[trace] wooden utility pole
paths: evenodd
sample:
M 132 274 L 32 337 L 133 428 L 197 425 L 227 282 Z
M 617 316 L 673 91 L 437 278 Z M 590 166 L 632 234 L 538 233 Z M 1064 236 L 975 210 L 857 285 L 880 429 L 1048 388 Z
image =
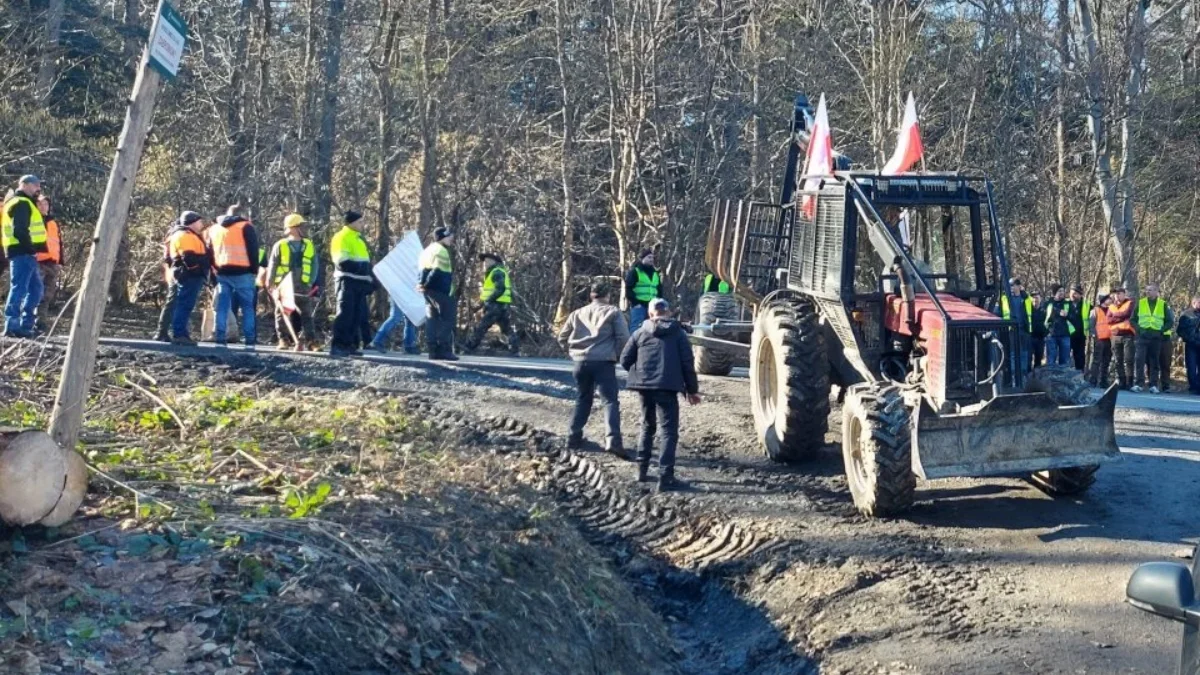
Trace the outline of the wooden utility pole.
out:
M 82 424 L 84 409 L 94 367 L 99 334 L 107 301 L 108 289 L 125 228 L 136 177 L 163 77 L 174 77 L 186 41 L 186 29 L 179 14 L 164 0 L 160 3 L 150 35 L 150 41 L 144 51 L 97 223 L 73 321 L 60 383 L 50 421 L 50 434 L 61 447 L 74 450 Z

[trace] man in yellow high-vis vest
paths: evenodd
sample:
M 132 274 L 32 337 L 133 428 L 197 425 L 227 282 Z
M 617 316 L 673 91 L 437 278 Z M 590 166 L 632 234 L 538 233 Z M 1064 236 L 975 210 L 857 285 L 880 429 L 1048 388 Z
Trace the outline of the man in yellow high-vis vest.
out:
M 1169 375 L 1160 371 L 1161 345 L 1165 332 L 1174 326 L 1174 315 L 1167 303 L 1160 295 L 1158 284 L 1150 283 L 1145 288 L 1145 296 L 1135 303 L 1131 322 L 1136 332 L 1134 374 L 1135 383 L 1131 391 L 1140 392 L 1148 379 L 1149 393 L 1159 394 L 1160 380 Z
M 509 352 L 514 356 L 519 355 L 518 335 L 511 323 L 510 310 L 513 297 L 512 275 L 498 254 L 491 253 L 480 254 L 479 259 L 485 266 L 481 288 L 480 300 L 482 304 L 483 316 L 465 345 L 467 351 L 473 351 L 478 347 L 487 331 L 494 325 L 498 325 L 503 334 L 507 336 Z
M 453 255 L 451 249 L 454 244 L 454 234 L 448 228 L 440 227 L 434 231 L 433 240 L 423 251 L 419 259 L 420 277 L 418 290 L 425 295 L 428 320 L 426 334 L 430 360 L 458 361 L 453 348 L 456 317 L 456 303 L 453 273 Z
M 295 307 L 283 307 L 284 298 L 274 301 L 275 327 L 280 349 L 291 348 L 299 351 L 318 349 L 318 341 L 314 322 L 316 301 L 321 289 L 321 261 L 314 241 L 305 236 L 303 228 L 307 223 L 303 216 L 294 212 L 285 218 L 284 225 L 288 236 L 277 241 L 271 249 L 265 272 L 265 288 L 272 297 L 277 296 L 280 285 L 290 278 Z
M 653 249 L 643 249 L 640 254 L 637 262 L 630 268 L 625 277 L 625 295 L 630 314 L 630 333 L 636 332 L 648 316 L 648 305 L 654 299 L 663 296 L 663 287 L 661 275 L 655 266 L 655 255 Z
M 361 326 L 366 319 L 368 311 L 367 299 L 375 289 L 376 281 L 372 270 L 371 253 L 361 234 L 361 212 L 349 211 L 344 214 L 344 225 L 333 237 L 330 248 L 337 294 L 337 312 L 333 325 L 333 333 L 330 350 L 331 355 L 341 357 L 361 354 L 359 348 L 363 342 Z
M 17 189 L 9 199 L 5 200 L 0 216 L 0 228 L 3 248 L 10 265 L 10 287 L 5 308 L 4 335 L 29 339 L 35 335 L 36 312 L 43 293 L 43 285 L 36 255 L 47 251 L 47 233 L 43 217 L 35 202 L 41 190 L 41 180 L 35 175 L 26 175 L 19 180 Z

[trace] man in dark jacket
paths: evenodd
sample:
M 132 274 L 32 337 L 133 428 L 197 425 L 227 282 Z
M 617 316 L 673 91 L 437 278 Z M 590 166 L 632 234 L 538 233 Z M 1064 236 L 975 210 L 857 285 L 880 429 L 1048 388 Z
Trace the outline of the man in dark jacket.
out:
M 640 393 L 642 408 L 642 428 L 638 454 L 637 481 L 646 481 L 653 447 L 656 425 L 660 429 L 662 446 L 659 462 L 658 490 L 663 491 L 681 488 L 674 475 L 675 454 L 678 441 L 679 410 L 678 395 L 683 392 L 692 406 L 701 402 L 690 343 L 679 323 L 670 316 L 669 306 L 666 300 L 659 298 L 650 302 L 648 319 L 627 343 L 621 357 L 621 363 L 628 372 L 627 387 Z
M 181 216 L 168 239 L 167 248 L 172 286 L 171 294 L 174 299 L 171 324 L 174 344 L 192 346 L 197 344 L 191 339 L 188 326 L 191 314 L 202 290 L 212 271 L 212 258 L 202 235 L 206 225 L 202 217 L 195 212 L 185 211 Z
M 618 396 L 619 388 L 615 367 L 630 336 L 626 321 L 619 309 L 610 303 L 611 292 L 607 284 L 599 283 L 591 288 L 591 303 L 571 313 L 560 329 L 557 338 L 561 347 L 568 352 L 574 363 L 574 378 L 577 385 L 577 395 L 566 447 L 573 449 L 582 448 L 584 427 L 588 421 L 597 388 L 606 407 L 606 451 L 626 459 L 621 433 Z
M 630 332 L 636 332 L 648 314 L 648 308 L 650 301 L 664 296 L 661 274 L 655 267 L 655 255 L 652 249 L 646 249 L 641 252 L 638 262 L 630 268 L 625 277 L 625 295 L 630 313 Z
M 1186 374 L 1190 393 L 1200 396 L 1200 295 L 1191 298 L 1190 307 L 1181 313 L 1178 325 L 1178 332 L 1180 339 L 1184 343 Z
M 4 333 L 9 336 L 26 338 L 33 337 L 35 330 L 36 311 L 42 297 L 43 287 L 36 255 L 47 251 L 47 232 L 43 218 L 35 203 L 41 188 L 40 178 L 28 174 L 19 180 L 17 190 L 4 202 L 0 216 L 0 229 L 2 233 L 2 244 L 10 266 L 10 288 L 5 307 Z
M 1070 358 L 1071 338 L 1074 328 L 1069 319 L 1070 304 L 1066 298 L 1066 289 L 1057 283 L 1052 287 L 1053 299 L 1047 304 L 1045 326 L 1047 330 L 1047 366 L 1067 366 L 1071 363 Z
M 1045 354 L 1045 341 L 1047 336 L 1046 321 L 1046 309 L 1041 292 L 1035 292 L 1031 294 L 1032 304 L 1032 335 L 1031 339 L 1032 367 L 1036 368 L 1043 366 Z
M 456 318 L 456 297 L 454 284 L 453 259 L 454 233 L 442 226 L 434 231 L 433 240 L 422 252 L 419 260 L 420 278 L 418 290 L 425 295 L 428 321 L 426 332 L 430 360 L 458 361 L 453 349 Z
M 1070 341 L 1072 358 L 1075 369 L 1084 372 L 1086 363 L 1086 352 L 1088 332 L 1085 328 L 1086 317 L 1084 315 L 1085 304 L 1082 285 L 1075 284 L 1070 291 L 1068 306 L 1068 320 L 1071 325 Z

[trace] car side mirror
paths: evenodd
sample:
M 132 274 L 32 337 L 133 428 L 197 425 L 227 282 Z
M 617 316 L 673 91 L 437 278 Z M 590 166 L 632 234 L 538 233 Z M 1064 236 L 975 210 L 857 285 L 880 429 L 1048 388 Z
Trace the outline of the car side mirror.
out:
M 1126 592 L 1128 602 L 1138 608 L 1166 618 L 1194 625 L 1200 625 L 1200 606 L 1196 606 L 1194 582 L 1190 571 L 1185 565 L 1171 562 L 1152 562 L 1142 564 L 1135 570 L 1128 583 Z

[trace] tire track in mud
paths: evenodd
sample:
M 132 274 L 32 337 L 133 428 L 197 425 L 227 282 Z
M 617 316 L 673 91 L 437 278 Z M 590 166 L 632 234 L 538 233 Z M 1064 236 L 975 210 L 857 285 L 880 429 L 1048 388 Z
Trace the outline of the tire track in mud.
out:
M 659 596 L 650 602 L 674 624 L 682 673 L 702 674 L 817 675 L 816 663 L 796 650 L 764 613 L 738 598 L 728 584 L 790 545 L 760 530 L 693 507 L 682 495 L 657 495 L 644 484 L 612 482 L 602 466 L 585 454 L 564 449 L 560 437 L 513 418 L 494 416 L 480 418 L 442 407 L 426 397 L 398 394 L 401 402 L 435 427 L 466 442 L 483 444 L 497 453 L 522 453 L 535 464 L 536 487 L 552 496 L 578 524 L 589 543 L 610 552 L 627 577 Z M 713 623 L 709 614 L 722 618 Z
M 916 635 L 964 643 L 985 634 L 1012 631 L 1005 620 L 1013 618 L 980 606 L 979 599 L 987 597 L 978 580 L 987 570 L 962 553 L 948 550 L 934 537 L 877 530 L 879 523 L 858 516 L 834 477 L 743 466 L 739 471 L 761 481 L 767 490 L 785 489 L 807 503 L 806 511 L 838 527 L 870 537 L 871 552 L 853 536 L 843 545 L 803 537 L 780 537 L 757 526 L 726 518 L 690 493 L 660 495 L 628 478 L 611 479 L 611 470 L 595 459 L 602 455 L 565 450 L 559 436 L 507 415 L 481 417 L 448 408 L 424 396 L 389 392 L 428 422 L 465 442 L 477 443 L 497 453 L 522 453 L 536 464 L 537 488 L 552 495 L 579 525 L 588 542 L 611 552 L 620 568 L 632 564 L 641 553 L 666 565 L 655 573 L 660 591 L 674 597 L 682 586 L 694 597 L 696 585 L 714 581 L 756 605 L 770 606 L 769 596 L 801 586 L 829 587 L 828 577 L 842 574 L 848 578 L 825 594 L 807 598 L 789 611 L 768 610 L 777 630 L 794 638 L 782 641 L 777 650 L 816 669 L 812 662 L 796 655 L 796 649 L 832 656 L 866 642 Z M 918 623 L 891 627 L 867 626 L 845 619 L 880 601 L 873 593 L 882 585 L 891 585 L 885 600 L 901 604 Z M 776 672 L 717 668 L 709 661 L 685 672 Z M 716 447 L 704 452 L 711 461 L 721 461 Z M 855 660 L 848 651 L 832 661 Z M 842 669 L 830 662 L 830 672 L 857 672 Z M 633 463 L 619 464 L 633 474 Z

